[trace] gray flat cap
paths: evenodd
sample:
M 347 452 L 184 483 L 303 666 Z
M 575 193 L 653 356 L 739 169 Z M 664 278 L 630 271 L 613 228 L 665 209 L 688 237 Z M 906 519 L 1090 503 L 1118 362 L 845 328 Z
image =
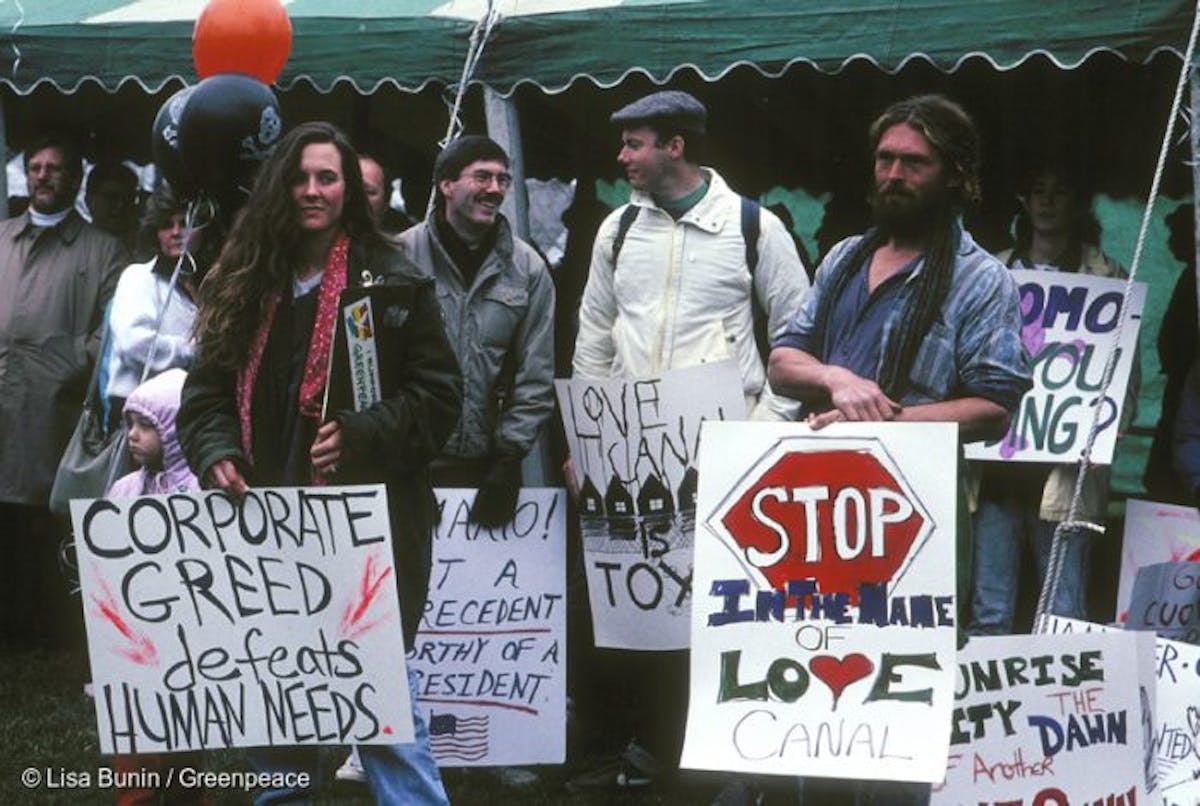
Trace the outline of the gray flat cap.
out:
M 666 90 L 646 96 L 620 109 L 611 115 L 610 119 L 613 124 L 623 124 L 653 120 L 670 119 L 681 128 L 703 134 L 706 129 L 707 111 L 703 104 L 690 94 L 682 91 Z

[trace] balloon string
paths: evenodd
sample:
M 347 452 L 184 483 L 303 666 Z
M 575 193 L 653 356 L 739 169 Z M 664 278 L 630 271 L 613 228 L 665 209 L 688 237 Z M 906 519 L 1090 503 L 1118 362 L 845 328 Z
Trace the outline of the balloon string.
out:
M 467 54 L 459 81 L 455 88 L 455 96 L 452 103 L 447 103 L 449 110 L 449 121 L 446 135 L 438 144 L 440 151 L 460 135 L 463 127 L 460 115 L 462 103 L 468 85 L 475 71 L 495 27 L 502 17 L 495 6 L 494 0 L 488 0 L 487 11 L 473 27 L 471 32 Z M 437 191 L 437 187 L 435 183 L 431 189 L 425 212 L 433 207 Z
M 12 28 L 11 33 L 13 34 L 11 46 L 14 54 L 14 60 L 12 68 L 12 75 L 15 80 L 22 58 L 22 54 L 18 44 L 16 35 L 18 31 L 22 26 L 25 20 L 25 10 L 20 0 L 14 0 L 14 5 L 18 14 L 18 18 Z

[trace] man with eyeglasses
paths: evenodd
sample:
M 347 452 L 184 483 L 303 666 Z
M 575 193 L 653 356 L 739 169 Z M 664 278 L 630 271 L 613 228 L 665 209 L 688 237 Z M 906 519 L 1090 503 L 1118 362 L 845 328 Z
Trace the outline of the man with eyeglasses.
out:
M 104 311 L 128 255 L 120 241 L 84 220 L 73 206 L 84 171 L 77 144 L 61 133 L 45 133 L 23 151 L 30 202 L 25 214 L 0 222 L 0 355 L 0 518 L 7 541 L 0 577 L 0 650 L 48 645 L 82 646 L 83 625 L 78 601 L 69 598 L 57 564 L 61 528 L 48 510 L 48 499 L 60 459 L 81 410 L 92 363 L 98 354 Z
M 434 166 L 435 203 L 425 221 L 400 234 L 397 245 L 408 258 L 434 275 L 446 330 L 459 361 L 464 381 L 462 417 L 438 460 L 431 467 L 435 487 L 473 487 L 478 490 L 470 519 L 484 526 L 499 526 L 512 520 L 521 483 L 520 466 L 554 408 L 553 333 L 555 291 L 543 257 L 515 235 L 499 209 L 512 182 L 508 156 L 499 144 L 484 136 L 468 135 L 451 142 L 439 155 Z

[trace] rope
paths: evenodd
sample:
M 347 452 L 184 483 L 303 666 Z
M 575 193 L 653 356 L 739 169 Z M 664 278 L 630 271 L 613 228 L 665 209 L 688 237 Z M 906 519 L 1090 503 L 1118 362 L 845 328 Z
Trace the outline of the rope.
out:
M 488 0 L 487 10 L 472 28 L 467 53 L 453 102 L 447 104 L 449 108 L 449 121 L 445 137 L 438 142 L 439 152 L 460 135 L 463 128 L 460 113 L 467 86 L 472 78 L 494 29 L 501 19 L 500 13 L 495 7 L 495 0 Z M 437 192 L 436 182 L 431 189 L 425 212 L 433 207 Z
M 14 0 L 14 5 L 17 11 L 18 17 L 11 30 L 11 34 L 13 35 L 12 48 L 14 59 L 11 70 L 12 76 L 15 78 L 22 60 L 22 54 L 20 48 L 17 43 L 17 34 L 25 20 L 25 10 L 20 0 Z
M 1058 592 L 1064 558 L 1070 533 L 1083 529 L 1103 533 L 1105 527 L 1077 519 L 1084 481 L 1091 464 L 1091 454 L 1098 434 L 1101 405 L 1093 406 L 1092 422 L 1085 445 L 1080 455 L 1078 472 L 1067 519 L 1055 527 L 1049 560 L 1035 615 L 1034 631 L 1040 633 L 1047 630 L 1046 617 L 1051 611 Z M 1158 195 L 1175 124 L 1180 114 L 1184 88 L 1188 80 L 1200 28 L 1200 0 L 1197 0 L 1189 39 L 1159 155 L 1123 294 L 1124 300 L 1128 300 L 1140 265 L 1155 202 Z M 1112 346 L 1107 355 L 1098 401 L 1107 398 L 1115 367 L 1123 332 L 1129 317 L 1129 305 L 1122 304 Z

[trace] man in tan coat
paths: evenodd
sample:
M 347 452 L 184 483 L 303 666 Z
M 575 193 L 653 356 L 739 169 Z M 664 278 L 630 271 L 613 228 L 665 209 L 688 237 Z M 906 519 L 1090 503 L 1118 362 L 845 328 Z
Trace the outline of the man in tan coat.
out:
M 68 625 L 79 624 L 78 603 L 68 599 L 58 571 L 59 530 L 46 507 L 59 459 L 79 415 L 106 303 L 127 260 L 121 242 L 84 221 L 73 206 L 83 173 L 79 154 L 65 138 L 45 136 L 24 150 L 30 202 L 27 213 L 0 223 L 0 522 L 5 543 L 0 582 L 0 645 L 25 646 L 69 641 Z

